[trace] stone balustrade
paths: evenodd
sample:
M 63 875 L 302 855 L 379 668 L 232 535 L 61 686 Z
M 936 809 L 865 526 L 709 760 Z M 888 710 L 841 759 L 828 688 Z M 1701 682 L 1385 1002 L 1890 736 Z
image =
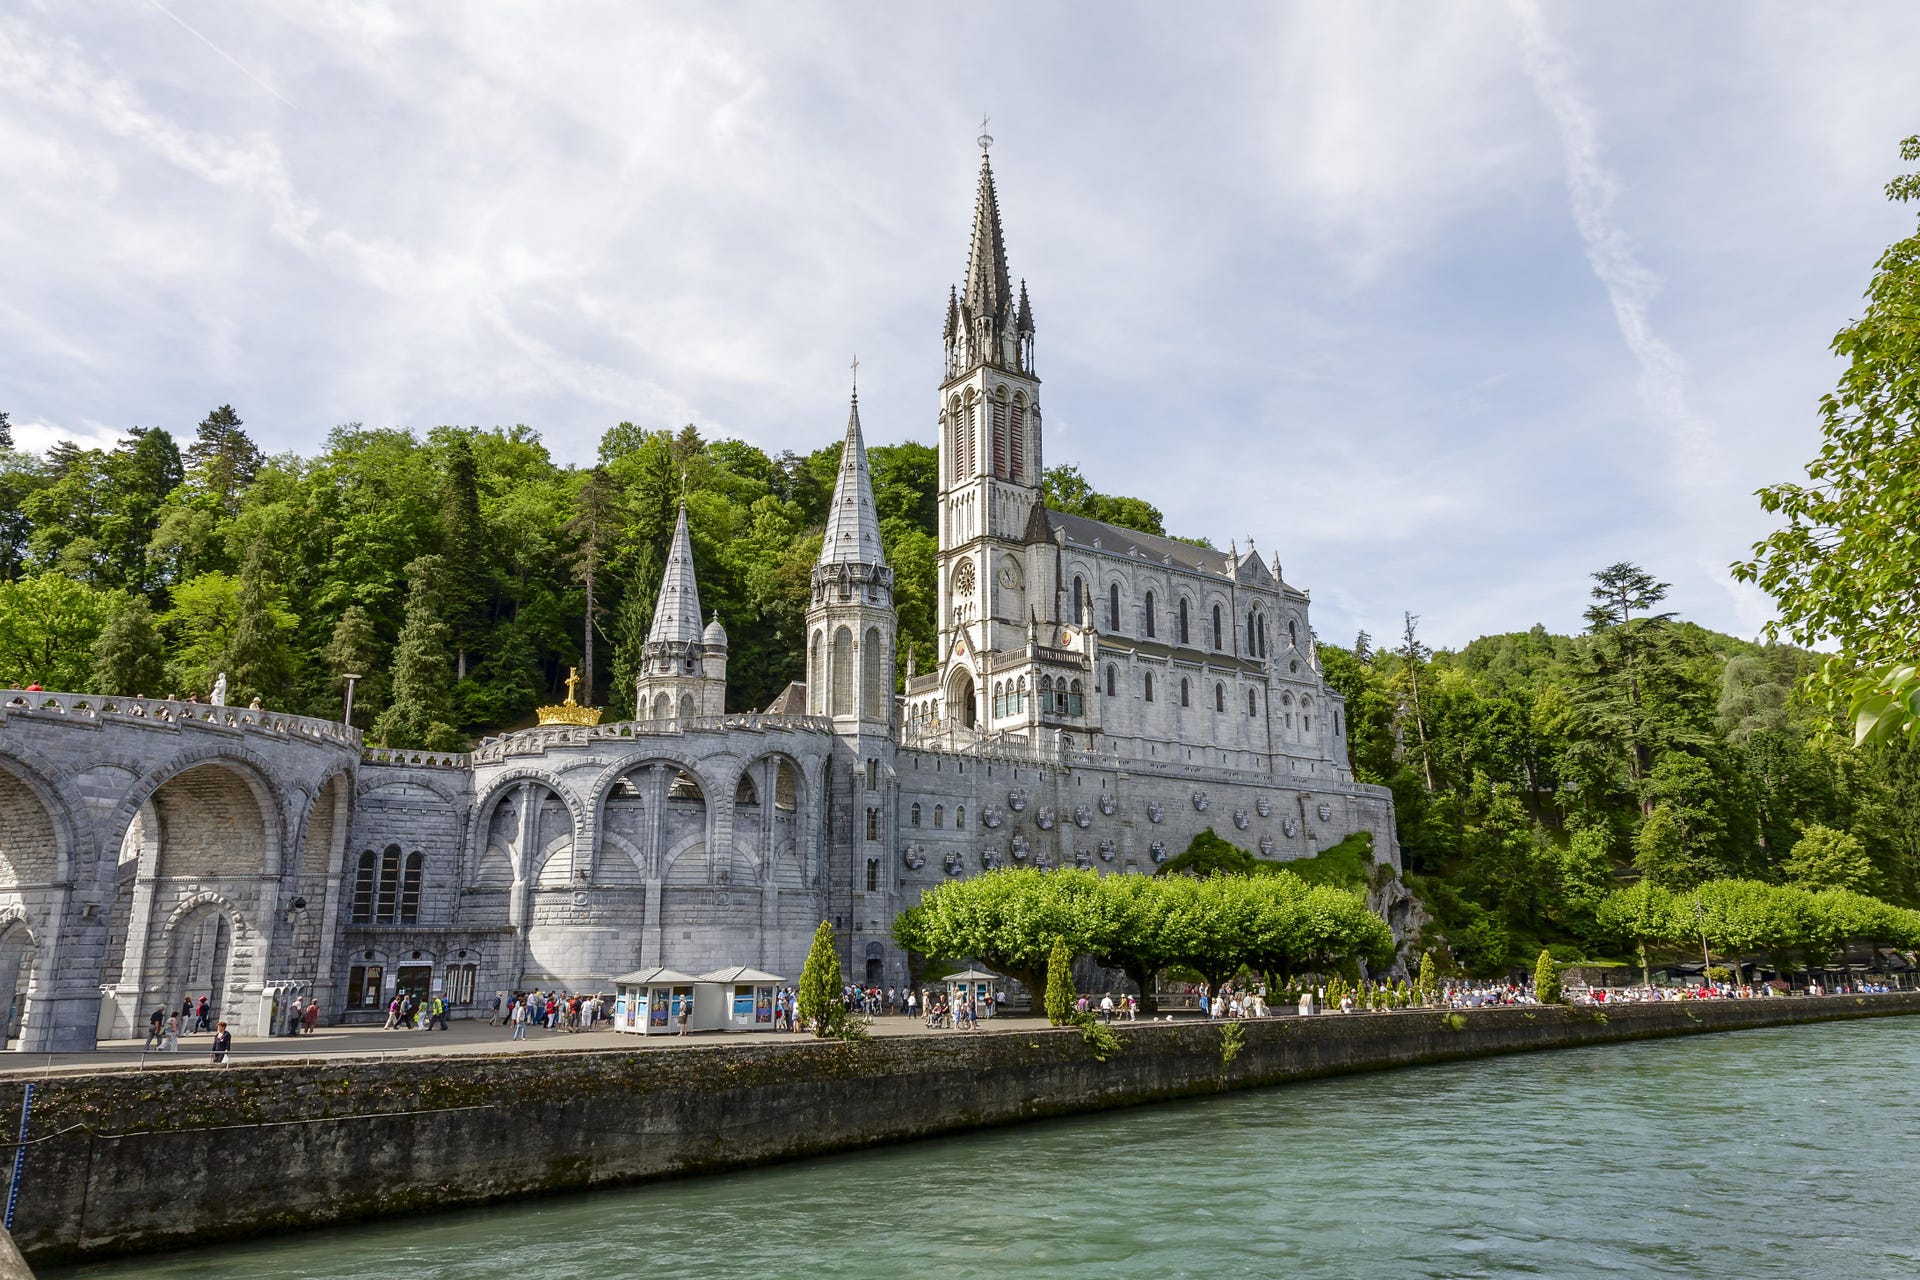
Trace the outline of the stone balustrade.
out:
M 592 726 L 551 725 L 533 728 L 486 739 L 462 761 L 473 763 L 497 762 L 516 755 L 541 753 L 549 748 L 657 736 L 712 732 L 796 732 L 831 735 L 833 722 L 826 717 L 761 713 L 741 713 L 724 715 L 621 722 Z M 407 752 L 405 756 L 445 755 L 441 753 Z
M 149 721 L 187 728 L 199 726 L 274 734 L 285 738 L 302 738 L 359 749 L 363 734 L 356 728 L 328 719 L 292 715 L 271 710 L 103 694 L 81 694 L 45 691 L 0 690 L 0 714 L 41 716 L 100 721 Z

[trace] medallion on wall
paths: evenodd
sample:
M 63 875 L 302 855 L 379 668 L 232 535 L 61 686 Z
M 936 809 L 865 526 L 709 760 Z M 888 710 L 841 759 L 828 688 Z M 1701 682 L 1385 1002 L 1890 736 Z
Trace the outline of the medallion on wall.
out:
M 1053 869 L 1053 862 L 1047 853 L 1043 852 L 1035 856 L 1033 865 L 1036 870 L 1043 871 L 1049 871 Z
M 925 867 L 926 858 L 917 845 L 909 844 L 904 852 L 903 860 L 906 867 L 911 870 L 917 871 Z
M 963 868 L 962 856 L 957 852 L 950 851 L 945 856 L 943 865 L 947 875 L 954 877 L 961 875 Z
M 1324 802 L 1318 805 L 1317 812 L 1319 819 L 1323 822 L 1331 821 L 1333 810 L 1331 805 Z
M 1255 806 L 1258 814 L 1263 818 L 1270 817 L 1272 808 L 1271 800 L 1264 796 L 1257 798 Z
M 1163 820 L 1164 812 L 1162 805 L 1157 801 L 1149 801 L 1146 806 L 1146 812 L 1151 822 L 1158 824 Z
M 989 804 L 982 809 L 982 822 L 988 829 L 998 829 L 1002 824 L 1004 815 L 1002 810 L 997 806 Z
M 1165 841 L 1155 840 L 1149 846 L 1152 861 L 1156 864 L 1161 864 L 1167 861 L 1168 855 Z
M 1117 845 L 1115 840 L 1109 838 L 1101 841 L 1099 847 L 1099 856 L 1102 861 L 1112 863 L 1117 855 Z
M 1052 830 L 1055 824 L 1055 812 L 1050 806 L 1042 806 L 1036 812 L 1035 820 L 1038 827 L 1043 830 Z
M 1111 793 L 1102 792 L 1098 802 L 1100 812 L 1104 815 L 1109 816 L 1113 815 L 1117 807 L 1117 802 Z
M 1291 817 L 1289 817 L 1283 820 L 1283 829 L 1284 833 L 1288 838 L 1292 838 L 1297 834 L 1298 828 L 1297 820 Z
M 1028 840 L 1022 835 L 1016 835 L 1011 842 L 1011 851 L 1014 858 L 1019 861 L 1023 861 L 1027 858 L 1030 847 Z
M 1008 793 L 1008 805 L 1016 813 L 1024 811 L 1028 803 L 1028 791 L 1024 788 L 1013 788 Z
M 1204 812 L 1210 807 L 1210 799 L 1206 791 L 1196 790 L 1192 795 L 1192 804 L 1196 811 Z
M 1091 869 L 1093 862 L 1093 857 L 1088 851 L 1076 847 L 1074 851 L 1074 858 L 1075 866 L 1080 869 Z
M 1243 830 L 1248 829 L 1249 821 L 1249 811 L 1244 808 L 1236 808 L 1232 814 L 1232 820 L 1236 829 Z
M 1274 848 L 1274 841 L 1270 835 L 1264 835 L 1260 838 L 1258 846 L 1263 856 L 1270 856 Z
M 1075 807 L 1073 814 L 1073 821 L 1077 827 L 1084 829 L 1090 826 L 1092 818 L 1091 809 L 1087 804 L 1081 804 Z

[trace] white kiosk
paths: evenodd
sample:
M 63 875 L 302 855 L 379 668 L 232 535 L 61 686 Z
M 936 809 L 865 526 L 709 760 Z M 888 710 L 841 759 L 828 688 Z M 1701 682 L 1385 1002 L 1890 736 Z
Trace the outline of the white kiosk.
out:
M 995 985 L 1005 980 L 999 975 L 972 969 L 949 975 L 941 981 L 946 985 L 949 1007 L 956 1012 L 970 996 L 974 999 L 978 1018 L 983 1021 L 994 1016 L 997 1011 L 994 995 Z
M 659 967 L 632 972 L 617 979 L 613 1026 L 616 1031 L 652 1035 L 677 1035 L 679 1014 L 684 1006 L 692 1005 L 687 1030 L 718 1030 L 725 1026 L 719 988 L 679 971 Z
M 739 1031 L 770 1031 L 774 1029 L 775 995 L 786 979 L 745 966 L 734 966 L 703 974 L 696 980 L 702 987 L 712 983 L 719 998 L 725 1005 L 725 1029 Z M 696 1003 L 696 1016 L 701 1011 Z

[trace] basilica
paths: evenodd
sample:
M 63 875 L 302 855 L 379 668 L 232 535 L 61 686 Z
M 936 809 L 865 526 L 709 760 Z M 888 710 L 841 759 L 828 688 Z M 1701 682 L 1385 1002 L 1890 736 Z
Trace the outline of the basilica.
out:
M 964 283 L 949 292 L 939 393 L 938 646 L 921 671 L 898 653 L 893 571 L 882 547 L 856 396 L 806 616 L 806 677 L 761 711 L 728 706 L 726 630 L 704 614 L 684 509 L 674 530 L 635 694 L 636 719 L 613 724 L 570 704 L 463 754 L 366 748 L 351 727 L 266 711 L 35 691 L 0 703 L 0 988 L 14 994 L 7 1032 L 13 1047 L 68 1050 L 138 1033 L 148 1010 L 204 994 L 245 1032 L 272 1022 L 278 992 L 310 994 L 330 1021 L 378 1020 L 396 992 L 442 993 L 459 1013 L 485 1012 L 497 992 L 535 988 L 610 991 L 617 976 L 657 966 L 691 975 L 742 964 L 795 980 L 817 924 L 832 921 L 851 980 L 903 985 L 911 962 L 889 937 L 894 916 L 942 881 L 1010 865 L 1147 874 L 1207 828 L 1268 859 L 1305 858 L 1354 832 L 1371 832 L 1377 860 L 1399 865 L 1391 795 L 1350 775 L 1342 699 L 1321 678 L 1306 595 L 1250 545 L 1222 552 L 1048 509 L 1041 494 L 1045 414 L 1036 364 L 1034 307 L 1009 271 L 992 168 L 982 155 Z

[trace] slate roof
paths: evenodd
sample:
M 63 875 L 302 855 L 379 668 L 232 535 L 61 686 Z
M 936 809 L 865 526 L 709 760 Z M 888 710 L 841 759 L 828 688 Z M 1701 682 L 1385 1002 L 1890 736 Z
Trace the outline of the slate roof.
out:
M 885 560 L 863 436 L 859 420 L 856 392 L 852 401 L 841 463 L 829 512 L 819 560 L 820 564 L 849 563 L 882 566 Z
M 698 645 L 702 642 L 703 626 L 684 501 L 680 508 L 647 641 L 651 645 L 664 642 Z

